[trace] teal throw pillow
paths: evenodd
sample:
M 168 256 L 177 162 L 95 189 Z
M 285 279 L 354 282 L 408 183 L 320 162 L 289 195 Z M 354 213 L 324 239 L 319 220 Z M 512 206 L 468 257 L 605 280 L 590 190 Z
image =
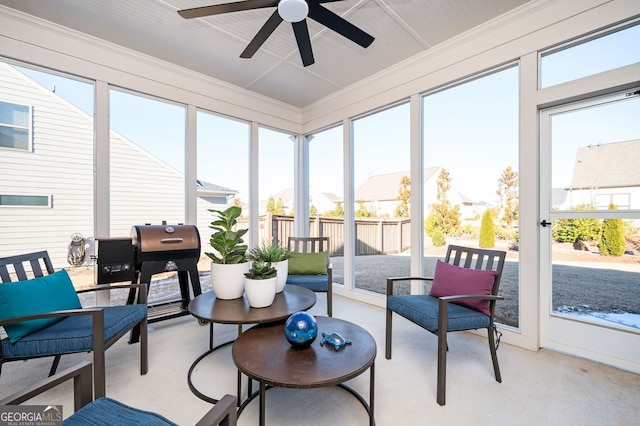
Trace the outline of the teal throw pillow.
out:
M 81 309 L 81 303 L 66 270 L 61 270 L 52 274 L 42 277 L 24 281 L 0 284 L 0 319 L 7 319 L 16 317 L 70 309 Z M 14 343 L 23 337 L 34 332 L 42 329 L 62 319 L 63 318 L 44 318 L 3 325 L 11 343 Z
M 294 252 L 288 261 L 288 273 L 292 275 L 327 275 L 327 252 L 309 253 L 302 253 Z

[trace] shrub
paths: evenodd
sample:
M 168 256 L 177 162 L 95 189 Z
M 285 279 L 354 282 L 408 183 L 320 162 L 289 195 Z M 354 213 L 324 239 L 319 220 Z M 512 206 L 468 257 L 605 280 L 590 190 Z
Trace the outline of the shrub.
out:
M 553 221 L 552 230 L 552 239 L 557 242 L 564 243 L 562 242 L 574 243 L 577 241 L 596 241 L 599 237 L 601 232 L 600 221 L 597 219 L 558 219 Z M 584 204 L 575 207 L 576 210 L 593 210 L 596 208 L 592 205 Z
M 623 224 L 622 219 L 616 218 L 618 219 L 604 219 L 602 226 L 602 232 L 599 246 L 601 254 L 607 256 L 622 256 L 625 251 L 625 244 Z
M 479 240 L 479 246 L 483 248 L 491 248 L 495 246 L 495 237 L 496 233 L 494 221 L 493 216 L 488 209 L 483 215 L 481 223 L 480 235 Z
M 437 247 L 445 245 L 446 241 L 445 238 L 444 233 L 441 228 L 437 228 L 433 230 L 432 239 L 432 244 Z

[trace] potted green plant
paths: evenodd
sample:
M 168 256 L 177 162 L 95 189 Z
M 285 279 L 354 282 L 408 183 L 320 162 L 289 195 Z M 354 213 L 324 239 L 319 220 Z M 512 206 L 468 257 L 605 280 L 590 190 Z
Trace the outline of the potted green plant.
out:
M 259 259 L 253 262 L 249 270 L 245 274 L 245 292 L 249 303 L 251 307 L 256 308 L 266 307 L 272 304 L 276 293 L 276 282 L 277 272 L 270 262 Z
M 218 299 L 234 299 L 242 297 L 244 290 L 244 273 L 248 271 L 249 265 L 246 255 L 248 248 L 242 237 L 247 233 L 249 229 L 237 229 L 237 218 L 241 215 L 242 209 L 237 206 L 232 206 L 224 210 L 209 209 L 216 216 L 209 226 L 215 231 L 211 236 L 210 245 L 216 252 L 204 252 L 211 260 L 211 278 L 213 291 Z
M 248 251 L 247 256 L 248 259 L 253 261 L 262 260 L 268 262 L 270 262 L 277 272 L 276 289 L 276 293 L 283 291 L 288 275 L 288 260 L 291 256 L 291 251 L 284 247 L 277 240 L 270 244 L 264 240 L 261 245 L 253 247 Z

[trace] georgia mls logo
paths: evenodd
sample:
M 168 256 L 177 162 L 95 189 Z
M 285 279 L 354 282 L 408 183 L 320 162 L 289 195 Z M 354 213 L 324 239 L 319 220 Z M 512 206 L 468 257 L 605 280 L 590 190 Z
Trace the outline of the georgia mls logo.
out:
M 39 406 L 35 405 L 31 406 L 27 405 L 4 405 L 0 407 L 0 426 L 62 426 L 63 420 L 62 405 L 55 405 Z

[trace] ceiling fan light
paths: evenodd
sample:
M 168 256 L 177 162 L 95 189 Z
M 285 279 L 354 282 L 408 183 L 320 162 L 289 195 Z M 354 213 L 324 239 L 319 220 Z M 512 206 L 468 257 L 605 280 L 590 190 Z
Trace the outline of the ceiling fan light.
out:
M 304 20 L 307 16 L 309 9 L 307 4 L 305 0 L 281 0 L 278 4 L 278 12 L 282 19 L 288 22 L 298 22 Z

